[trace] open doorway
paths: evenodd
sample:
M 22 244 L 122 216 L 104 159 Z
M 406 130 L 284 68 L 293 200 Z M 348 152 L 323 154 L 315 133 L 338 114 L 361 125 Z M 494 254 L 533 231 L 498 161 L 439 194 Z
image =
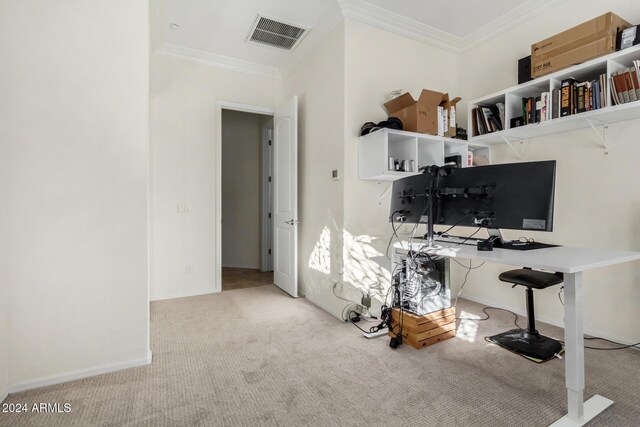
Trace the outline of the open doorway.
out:
M 222 224 L 221 261 L 222 273 L 221 290 L 225 291 L 273 284 L 273 228 L 272 217 L 273 195 L 273 116 L 229 109 L 222 109 L 222 187 L 221 196 Z

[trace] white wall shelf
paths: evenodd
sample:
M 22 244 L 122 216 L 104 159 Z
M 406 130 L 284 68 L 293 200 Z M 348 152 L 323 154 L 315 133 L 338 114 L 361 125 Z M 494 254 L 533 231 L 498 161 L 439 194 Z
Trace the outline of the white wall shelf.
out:
M 579 64 L 487 96 L 471 101 L 468 106 L 468 130 L 472 132 L 472 109 L 478 106 L 495 104 L 497 102 L 505 102 L 505 130 L 481 135 L 470 135 L 469 143 L 489 146 L 506 142 L 521 159 L 525 152 L 517 149 L 515 143 L 527 141 L 534 138 L 586 128 L 591 128 L 595 131 L 596 137 L 603 147 L 605 154 L 609 151 L 607 136 L 608 125 L 612 123 L 640 118 L 640 101 L 612 106 L 611 93 L 607 91 L 607 107 L 514 128 L 510 128 L 511 118 L 522 116 L 521 105 L 522 98 L 533 96 L 559 88 L 562 80 L 571 77 L 581 80 L 597 79 L 600 74 L 606 74 L 608 80 L 611 74 L 623 68 L 633 67 L 632 61 L 640 58 L 640 45 Z
M 358 138 L 358 158 L 359 178 L 364 179 L 382 181 L 391 181 L 408 176 L 417 175 L 420 167 L 434 164 L 439 165 L 443 164 L 445 157 L 452 155 L 462 155 L 462 165 L 466 165 L 468 150 L 474 151 L 474 155 L 483 155 L 490 161 L 490 147 L 482 143 L 468 143 L 464 140 L 436 136 L 425 134 L 389 129 L 383 129 Z M 414 169 L 408 172 L 389 170 L 389 157 L 396 159 L 413 161 Z

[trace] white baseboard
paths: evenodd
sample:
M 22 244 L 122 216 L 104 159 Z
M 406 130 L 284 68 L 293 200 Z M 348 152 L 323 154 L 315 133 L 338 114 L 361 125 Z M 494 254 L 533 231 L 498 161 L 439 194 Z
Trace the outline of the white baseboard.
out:
M 496 304 L 495 302 L 479 297 L 473 297 L 462 294 L 460 298 L 481 304 L 485 306 L 491 306 L 504 309 L 509 310 L 517 314 L 524 319 L 526 319 L 526 312 L 520 307 L 515 307 L 505 304 Z M 624 338 L 611 336 L 607 334 L 588 329 L 584 329 L 584 334 L 589 336 L 602 338 L 626 345 L 635 344 Z M 536 321 L 544 323 L 564 329 L 564 324 L 560 322 L 536 315 Z
M 260 266 L 258 265 L 245 265 L 227 264 L 223 263 L 222 266 L 222 268 L 230 268 L 243 269 L 260 270 Z
M 304 297 L 309 301 L 320 308 L 324 310 L 338 319 L 344 322 L 344 321 L 345 320 L 340 318 L 340 314 L 336 314 L 341 311 L 342 307 L 336 310 L 336 308 L 334 307 L 330 307 L 320 301 L 315 299 L 312 294 L 310 295 L 305 295 Z M 346 304 L 346 301 L 340 301 L 343 302 Z
M 152 359 L 152 353 L 150 350 L 146 357 L 117 363 L 104 365 L 92 368 L 36 379 L 16 384 L 10 386 L 8 392 L 13 394 L 24 391 L 77 380 L 118 371 L 135 367 L 144 366 L 150 364 Z
M 7 398 L 9 394 L 9 390 L 7 389 L 0 391 L 0 403 L 1 403 Z
M 204 290 L 181 292 L 167 294 L 163 294 L 156 296 L 151 296 L 151 301 L 157 301 L 173 299 L 196 296 L 207 295 L 217 293 L 221 291 L 217 289 L 208 289 Z

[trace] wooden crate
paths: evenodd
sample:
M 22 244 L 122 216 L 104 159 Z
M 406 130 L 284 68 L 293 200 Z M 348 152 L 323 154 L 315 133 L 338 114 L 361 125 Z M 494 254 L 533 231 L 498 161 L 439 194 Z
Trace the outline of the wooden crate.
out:
M 420 349 L 454 337 L 456 333 L 455 308 L 451 308 L 441 310 L 421 316 L 405 311 L 401 311 L 394 307 L 391 312 L 392 322 L 392 330 L 397 333 L 401 323 L 403 334 L 403 341 L 416 349 Z M 390 337 L 395 333 L 389 332 Z

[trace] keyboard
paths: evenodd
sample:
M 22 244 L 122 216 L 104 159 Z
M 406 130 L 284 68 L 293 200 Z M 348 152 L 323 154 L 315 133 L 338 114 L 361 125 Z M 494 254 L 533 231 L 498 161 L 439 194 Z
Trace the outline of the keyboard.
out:
M 434 236 L 434 240 L 438 242 L 469 245 L 472 246 L 477 246 L 477 241 L 482 239 L 474 238 L 476 237 L 467 238 L 455 236 L 451 236 L 445 235 L 447 236 Z

